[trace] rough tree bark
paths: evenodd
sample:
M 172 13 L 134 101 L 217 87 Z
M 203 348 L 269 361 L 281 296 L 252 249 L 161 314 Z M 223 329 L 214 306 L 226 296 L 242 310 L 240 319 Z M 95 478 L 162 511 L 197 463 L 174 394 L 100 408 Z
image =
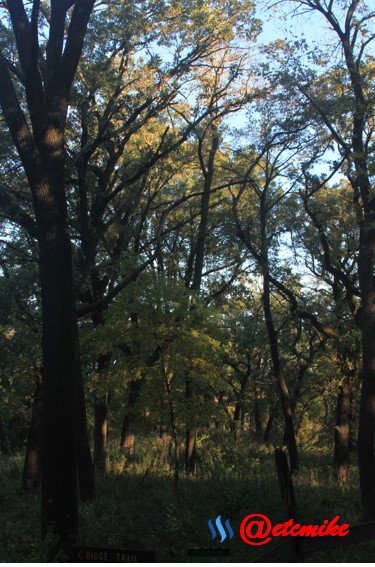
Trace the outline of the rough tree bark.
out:
M 78 527 L 76 436 L 80 421 L 76 415 L 84 409 L 80 392 L 82 387 L 74 286 L 72 272 L 72 252 L 67 220 L 68 216 L 65 188 L 65 128 L 70 92 L 80 57 L 89 17 L 95 0 L 77 0 L 74 4 L 67 33 L 64 34 L 67 11 L 73 4 L 51 0 L 51 13 L 46 58 L 41 64 L 41 52 L 38 41 L 39 1 L 33 0 L 31 18 L 27 16 L 22 0 L 8 0 L 6 6 L 9 12 L 22 74 L 22 85 L 27 103 L 28 119 L 18 98 L 10 71 L 11 63 L 0 53 L 0 102 L 4 118 L 24 168 L 32 195 L 37 231 L 42 303 L 42 339 L 44 383 L 42 491 L 42 539 L 51 531 L 54 535 L 49 546 L 48 559 L 52 560 L 61 549 L 67 550 L 77 539 Z

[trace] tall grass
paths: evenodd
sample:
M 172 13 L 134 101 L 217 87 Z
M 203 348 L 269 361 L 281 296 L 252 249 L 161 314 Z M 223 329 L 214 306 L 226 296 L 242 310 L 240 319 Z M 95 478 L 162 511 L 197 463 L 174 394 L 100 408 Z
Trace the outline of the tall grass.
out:
M 268 515 L 274 522 L 285 520 L 273 459 L 273 447 L 251 443 L 244 438 L 235 444 L 229 434 L 199 439 L 199 475 L 193 479 L 181 474 L 177 491 L 173 477 L 173 467 L 170 462 L 168 447 L 150 435 L 139 440 L 132 455 L 126 454 L 116 444 L 110 445 L 108 473 L 97 478 L 97 498 L 94 503 L 80 506 L 80 541 L 81 545 L 155 550 L 157 561 L 186 561 L 188 547 L 221 547 L 217 539 L 212 541 L 207 521 L 221 515 L 223 519 L 229 518 L 236 536 L 222 545 L 229 547 L 231 561 L 248 562 L 267 549 L 248 546 L 238 537 L 238 526 L 245 515 L 258 512 Z M 301 455 L 301 470 L 294 478 L 298 519 L 304 522 L 314 523 L 338 515 L 350 523 L 357 523 L 361 520 L 357 470 L 352 466 L 350 482 L 344 487 L 336 485 L 330 456 L 326 450 L 313 448 Z M 0 458 L 0 496 L 1 500 L 0 523 L 0 561 L 38 561 L 40 552 L 38 541 L 40 494 L 22 495 L 19 490 L 22 468 L 22 455 Z M 367 561 L 375 557 L 375 547 L 373 542 L 310 556 L 312 561 Z

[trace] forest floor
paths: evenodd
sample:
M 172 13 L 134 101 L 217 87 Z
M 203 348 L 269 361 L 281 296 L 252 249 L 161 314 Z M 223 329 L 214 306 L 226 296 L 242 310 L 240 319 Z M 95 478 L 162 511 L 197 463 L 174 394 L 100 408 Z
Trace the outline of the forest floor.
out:
M 198 477 L 193 480 L 182 475 L 176 492 L 173 474 L 167 462 L 165 447 L 155 438 L 143 439 L 132 456 L 125 456 L 118 447 L 111 447 L 107 476 L 99 476 L 97 480 L 97 500 L 93 503 L 80 506 L 80 545 L 132 549 L 156 550 L 156 561 L 179 562 L 188 560 L 187 549 L 197 547 L 226 547 L 230 549 L 230 562 L 249 562 L 269 550 L 273 543 L 258 548 L 246 545 L 238 536 L 238 527 L 243 517 L 251 513 L 261 513 L 269 516 L 273 523 L 285 521 L 271 446 L 248 444 L 243 440 L 235 447 L 228 436 L 226 444 L 217 445 L 210 438 L 201 442 Z M 298 519 L 302 523 L 319 523 L 340 514 L 341 522 L 360 523 L 361 512 L 357 469 L 352 467 L 349 482 L 340 488 L 335 481 L 331 455 L 326 450 L 314 448 L 307 452 L 302 452 L 300 472 L 294 478 Z M 0 457 L 0 562 L 38 561 L 40 556 L 39 535 L 40 494 L 20 494 L 23 455 Z M 375 542 L 353 545 L 311 555 L 305 561 L 329 562 L 370 561 L 375 559 Z M 232 540 L 227 539 L 221 546 L 217 538 L 212 542 L 207 522 L 219 515 L 224 519 L 229 519 L 235 534 Z

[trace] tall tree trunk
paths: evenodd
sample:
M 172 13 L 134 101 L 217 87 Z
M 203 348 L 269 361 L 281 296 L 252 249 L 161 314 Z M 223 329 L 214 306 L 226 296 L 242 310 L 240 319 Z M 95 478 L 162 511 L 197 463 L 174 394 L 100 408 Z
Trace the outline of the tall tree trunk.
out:
M 350 41 L 346 31 L 345 36 L 341 38 L 347 68 L 351 83 L 355 101 L 353 116 L 352 145 L 352 154 L 351 158 L 354 164 L 355 175 L 349 177 L 353 187 L 355 202 L 362 201 L 362 212 L 358 212 L 360 235 L 358 262 L 358 272 L 361 295 L 361 312 L 360 316 L 362 339 L 362 385 L 360 407 L 358 442 L 358 458 L 362 503 L 365 520 L 375 520 L 375 284 L 374 280 L 375 262 L 375 197 L 369 174 L 368 152 L 365 141 L 368 137 L 365 131 L 366 123 L 366 114 L 371 103 L 364 91 L 364 79 L 361 75 L 362 66 L 357 64 L 356 57 L 354 53 L 354 44 Z
M 77 328 L 71 266 L 71 253 L 70 244 L 65 231 L 65 226 L 61 226 L 58 219 L 53 219 L 53 210 L 48 212 L 40 222 L 43 228 L 41 232 L 48 236 L 40 242 L 40 251 L 43 323 L 43 356 L 44 386 L 42 492 L 42 535 L 43 539 L 51 530 L 58 538 L 57 544 L 50 547 L 50 558 L 54 557 L 60 548 L 69 548 L 76 540 L 78 528 L 77 475 L 77 464 L 76 447 L 77 415 L 80 408 L 77 402 L 80 378 L 80 369 Z
M 31 419 L 27 444 L 22 479 L 22 490 L 28 492 L 40 487 L 42 476 L 42 465 L 41 461 L 42 457 L 42 426 L 43 404 L 43 398 L 42 371 L 37 372 L 36 381 L 36 385 L 33 402 Z
M 264 313 L 268 336 L 269 345 L 273 368 L 273 372 L 279 393 L 284 420 L 285 430 L 286 444 L 288 448 L 291 473 L 298 470 L 298 455 L 293 416 L 291 403 L 289 393 L 283 373 L 279 350 L 278 338 L 274 323 L 271 304 L 271 294 L 269 276 L 268 241 L 267 228 L 267 205 L 266 198 L 267 192 L 265 188 L 262 194 L 260 210 L 261 232 L 261 264 L 263 280 L 263 289 L 262 300 Z
M 362 355 L 362 384 L 360 406 L 358 441 L 358 460 L 363 511 L 365 520 L 375 520 L 375 298 L 374 273 L 375 246 L 374 215 L 367 215 L 367 221 L 361 232 L 361 238 L 359 260 L 359 278 L 362 296 L 361 309 Z
M 335 419 L 335 435 L 334 458 L 335 466 L 338 482 L 341 484 L 345 483 L 348 479 L 350 444 L 350 426 L 351 414 L 352 392 L 352 381 L 349 377 L 339 388 L 337 400 Z
M 211 143 L 206 164 L 203 152 L 204 138 L 198 138 L 198 155 L 204 179 L 204 185 L 200 208 L 200 220 L 198 230 L 197 240 L 195 248 L 195 256 L 193 278 L 191 289 L 199 295 L 201 288 L 208 224 L 208 218 L 211 190 L 215 167 L 215 158 L 219 145 L 219 135 L 215 122 L 212 120 L 209 126 L 211 137 Z M 197 427 L 194 418 L 186 428 L 185 459 L 185 469 L 188 475 L 195 476 L 196 472 L 196 443 Z M 194 417 L 192 409 L 194 404 L 195 390 L 189 370 L 187 370 L 185 378 L 185 384 L 186 402 L 188 409 L 187 413 L 189 417 Z M 194 308 L 194 300 L 191 307 Z
M 68 4 L 52 2 L 48 46 L 46 51 L 45 80 L 43 85 L 39 64 L 40 47 L 38 42 L 39 2 L 34 2 L 31 22 L 22 2 L 12 1 L 7 4 L 16 43 L 18 59 L 23 75 L 22 85 L 27 103 L 28 116 L 25 115 L 25 100 L 20 101 L 4 57 L 0 53 L 0 102 L 5 120 L 22 163 L 31 192 L 36 221 L 36 235 L 38 240 L 42 309 L 43 393 L 42 507 L 42 539 L 51 534 L 48 547 L 48 560 L 54 559 L 60 550 L 66 551 L 77 539 L 78 529 L 77 468 L 76 439 L 82 419 L 81 372 L 76 311 L 76 301 L 72 270 L 72 251 L 68 223 L 68 212 L 65 191 L 65 128 L 70 92 L 82 50 L 85 35 L 94 0 L 87 0 L 74 3 L 70 24 L 64 34 Z
M 290 463 L 290 468 L 292 473 L 298 469 L 298 455 L 296 439 L 295 435 L 293 418 L 288 389 L 283 375 L 278 348 L 276 332 L 274 328 L 268 292 L 263 293 L 263 298 L 265 317 L 269 336 L 269 340 L 272 362 L 273 360 L 274 376 L 278 387 L 284 420 L 285 430 L 286 444 L 288 448 Z M 265 287 L 267 291 L 268 286 L 266 283 Z
M 360 318 L 362 341 L 362 381 L 358 437 L 358 459 L 362 506 L 365 520 L 375 520 L 375 283 L 374 279 L 375 257 L 375 199 L 369 172 L 369 154 L 370 150 L 366 128 L 368 115 L 372 102 L 365 89 L 366 82 L 363 61 L 365 44 L 360 48 L 358 40 L 358 12 L 361 8 L 357 2 L 347 5 L 344 30 L 332 12 L 332 2 L 327 9 L 320 2 L 315 1 L 313 9 L 322 13 L 339 38 L 344 54 L 346 67 L 351 86 L 352 114 L 351 145 L 340 138 L 336 138 L 348 162 L 347 176 L 353 188 L 353 198 L 355 211 L 357 216 L 360 235 L 358 262 L 358 275 L 361 298 Z M 318 111 L 325 121 L 328 116 L 318 108 Z M 329 124 L 334 130 L 337 126 Z

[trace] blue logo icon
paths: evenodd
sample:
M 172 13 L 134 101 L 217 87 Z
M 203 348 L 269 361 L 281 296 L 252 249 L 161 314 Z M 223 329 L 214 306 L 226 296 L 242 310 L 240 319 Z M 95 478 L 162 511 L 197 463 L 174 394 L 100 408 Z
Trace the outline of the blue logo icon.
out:
M 229 519 L 226 520 L 223 525 L 220 514 L 216 519 L 214 524 L 211 518 L 208 522 L 208 526 L 210 530 L 212 537 L 212 541 L 216 538 L 219 532 L 221 537 L 220 544 L 228 537 L 227 531 L 231 540 L 234 536 L 233 530 L 230 524 Z M 217 530 L 215 529 L 215 526 L 216 525 Z

